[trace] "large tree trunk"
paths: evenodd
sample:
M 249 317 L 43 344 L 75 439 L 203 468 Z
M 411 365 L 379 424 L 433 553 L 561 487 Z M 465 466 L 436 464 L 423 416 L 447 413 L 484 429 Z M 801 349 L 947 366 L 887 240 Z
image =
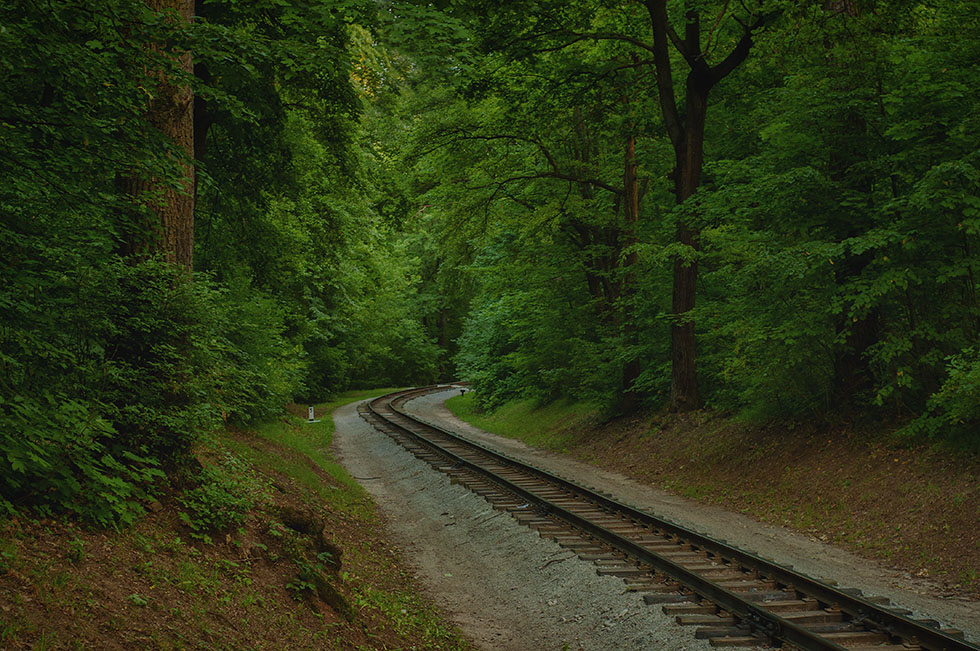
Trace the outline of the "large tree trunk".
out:
M 161 252 L 168 261 L 181 265 L 189 271 L 193 268 L 193 248 L 195 173 L 193 165 L 189 162 L 183 164 L 183 181 L 179 189 L 166 189 L 159 200 L 146 200 L 160 189 L 157 181 L 128 176 L 120 179 L 119 186 L 122 191 L 147 204 L 156 219 L 156 223 L 150 224 L 128 237 L 125 247 L 126 254 L 139 257 Z M 194 99 L 192 90 L 186 86 L 180 86 L 161 75 L 149 104 L 147 117 L 151 124 L 170 139 L 192 159 L 194 155 Z M 195 0 L 146 0 L 146 4 L 154 11 L 172 10 L 177 12 L 182 20 L 189 22 L 193 19 Z M 189 74 L 193 72 L 191 52 L 184 52 L 176 55 L 182 69 Z
M 634 247 L 637 242 L 637 229 L 639 218 L 639 200 L 638 169 L 635 151 L 635 136 L 631 132 L 627 138 L 624 155 L 625 162 L 623 203 L 624 207 L 624 239 L 622 246 L 627 252 L 623 260 L 621 302 L 623 337 L 626 346 L 635 347 L 637 343 L 636 323 L 634 323 L 633 296 L 635 267 L 639 257 Z M 634 411 L 639 405 L 639 395 L 633 385 L 640 373 L 640 362 L 634 351 L 624 364 L 622 372 L 622 392 L 621 407 L 624 412 Z
M 749 21 L 740 21 L 744 28 L 744 34 L 724 59 L 714 66 L 709 66 L 702 48 L 699 10 L 695 1 L 685 2 L 685 27 L 683 40 L 673 31 L 667 11 L 667 0 L 640 0 L 649 12 L 653 36 L 654 71 L 664 126 L 675 152 L 674 180 L 676 202 L 681 205 L 696 192 L 700 183 L 703 161 L 707 101 L 711 88 L 737 68 L 748 56 L 752 43 L 752 33 L 771 19 L 770 15 L 753 15 Z M 697 262 L 679 257 L 674 260 L 672 313 L 675 319 L 672 328 L 672 370 L 670 403 L 673 410 L 684 411 L 698 408 L 700 404 L 696 373 L 696 348 L 694 324 L 690 312 L 695 306 L 697 274 Z M 690 70 L 685 91 L 685 112 L 678 111 L 670 54 L 670 44 L 682 55 Z M 697 226 L 685 220 L 677 224 L 676 242 L 697 251 L 699 247 Z
M 687 260 L 679 257 L 674 260 L 672 310 L 675 319 L 672 329 L 672 370 L 670 404 L 672 411 L 687 411 L 696 409 L 701 405 L 696 370 L 696 348 L 695 323 L 688 313 L 695 308 L 698 265 L 696 260 Z M 708 87 L 697 72 L 692 71 L 688 77 L 686 93 L 686 113 L 684 136 L 680 147 L 675 149 L 675 195 L 677 203 L 681 204 L 691 197 L 699 187 L 703 163 L 704 132 L 706 121 Z M 699 228 L 687 222 L 677 224 L 676 242 L 699 251 Z

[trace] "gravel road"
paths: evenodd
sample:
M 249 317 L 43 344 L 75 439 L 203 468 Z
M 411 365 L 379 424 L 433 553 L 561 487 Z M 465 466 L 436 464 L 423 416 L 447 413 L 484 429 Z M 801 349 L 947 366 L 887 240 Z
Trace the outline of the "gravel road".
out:
M 355 403 L 335 411 L 335 445 L 343 464 L 367 489 L 385 512 L 392 537 L 405 550 L 434 599 L 476 645 L 485 649 L 708 649 L 708 644 L 693 638 L 693 628 L 679 627 L 656 606 L 646 606 L 638 595 L 627 593 L 621 579 L 597 576 L 594 566 L 523 526 L 420 461 L 358 417 Z M 886 596 L 899 605 L 965 631 L 971 640 L 980 639 L 980 603 L 941 597 L 934 585 L 794 532 L 757 522 L 746 516 L 670 494 L 557 454 L 530 448 L 519 442 L 481 431 L 455 418 L 442 404 L 457 391 L 447 391 L 421 397 L 405 404 L 410 412 L 521 459 L 564 475 L 581 477 L 580 483 L 601 489 L 626 502 L 796 568 L 812 576 L 828 578 L 872 594 Z

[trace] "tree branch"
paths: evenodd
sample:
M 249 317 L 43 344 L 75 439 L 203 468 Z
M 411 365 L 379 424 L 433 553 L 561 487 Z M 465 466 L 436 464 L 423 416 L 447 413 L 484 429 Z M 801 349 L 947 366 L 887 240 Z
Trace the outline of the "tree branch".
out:
M 706 58 L 709 53 L 712 46 L 712 42 L 724 16 L 725 16 L 729 8 L 730 0 L 726 0 L 721 11 L 716 19 L 712 28 L 708 36 L 704 50 L 704 54 Z
M 629 35 L 612 32 L 589 32 L 585 33 L 562 29 L 523 36 L 520 40 L 532 40 L 548 36 L 565 37 L 571 39 L 552 47 L 535 49 L 534 52 L 547 52 L 563 49 L 575 43 L 585 40 L 615 40 L 629 43 L 637 47 L 652 52 L 656 51 L 654 46 Z
M 553 169 L 557 169 L 557 164 L 553 156 L 550 152 L 540 141 L 528 137 L 509 134 L 497 134 L 491 135 L 471 134 L 458 131 L 450 131 L 436 134 L 434 135 L 448 137 L 446 141 L 436 143 L 431 147 L 420 152 L 418 156 L 424 156 L 437 150 L 448 146 L 460 141 L 469 140 L 489 141 L 496 140 L 510 140 L 532 144 L 538 149 Z
M 562 170 L 553 154 L 539 141 L 532 138 L 510 134 L 478 135 L 466 134 L 440 145 L 436 148 L 448 145 L 459 140 L 481 140 L 485 141 L 500 140 L 512 140 L 532 144 L 537 147 L 552 171 L 511 177 L 501 183 L 519 180 L 542 178 L 553 178 L 573 182 L 589 184 L 615 194 L 622 194 L 623 190 L 598 179 L 590 178 L 584 178 Z M 490 186 L 488 185 L 472 187 L 479 190 Z
M 687 54 L 686 58 L 689 64 L 692 69 L 702 69 L 707 67 L 701 48 L 701 41 L 700 18 L 698 12 L 694 10 L 688 10 L 685 15 L 685 37 L 684 41 Z
M 654 47 L 655 73 L 658 89 L 661 109 L 663 114 L 665 126 L 675 151 L 679 151 L 683 147 L 684 139 L 684 130 L 679 117 L 674 90 L 668 45 L 668 40 L 678 39 L 675 33 L 672 38 L 669 33 L 674 31 L 670 25 L 666 9 L 666 0 L 645 0 L 644 4 L 647 8 L 650 16 L 654 39 Z
M 666 26 L 666 32 L 671 42 L 682 56 L 689 64 L 693 62 L 693 57 L 689 52 L 686 44 L 684 40 L 680 38 L 680 37 L 674 29 L 673 26 L 668 23 Z
M 739 21 L 744 30 L 743 35 L 735 47 L 724 60 L 710 69 L 710 82 L 712 86 L 722 80 L 741 64 L 747 57 L 752 45 L 753 32 L 763 27 L 778 14 L 774 12 L 757 16 L 751 23 Z
M 570 173 L 558 171 L 547 171 L 521 175 L 515 175 L 492 183 L 474 186 L 466 186 L 469 190 L 485 189 L 491 187 L 497 187 L 497 193 L 503 185 L 514 182 L 524 180 L 532 180 L 550 178 L 576 183 L 582 183 L 589 184 L 612 193 L 618 196 L 623 194 L 623 190 L 597 179 L 587 178 L 582 178 Z

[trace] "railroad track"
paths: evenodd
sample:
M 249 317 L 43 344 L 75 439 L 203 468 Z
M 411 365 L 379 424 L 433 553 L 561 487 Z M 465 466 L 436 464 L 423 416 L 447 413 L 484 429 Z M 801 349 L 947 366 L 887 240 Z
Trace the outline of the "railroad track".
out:
M 597 573 L 621 577 L 630 589 L 642 593 L 647 603 L 661 605 L 665 613 L 675 616 L 678 624 L 698 627 L 694 634 L 716 646 L 770 645 L 804 649 L 848 649 L 954 651 L 980 649 L 966 641 L 961 631 L 941 628 L 937 621 L 912 619 L 909 612 L 893 607 L 887 600 L 863 596 L 861 592 L 814 579 L 792 569 L 623 503 L 567 479 L 523 463 L 405 413 L 401 405 L 413 398 L 450 387 L 434 386 L 393 393 L 362 404 L 358 410 L 365 419 L 426 462 L 489 501 L 495 509 L 508 511 L 519 521 L 597 565 Z

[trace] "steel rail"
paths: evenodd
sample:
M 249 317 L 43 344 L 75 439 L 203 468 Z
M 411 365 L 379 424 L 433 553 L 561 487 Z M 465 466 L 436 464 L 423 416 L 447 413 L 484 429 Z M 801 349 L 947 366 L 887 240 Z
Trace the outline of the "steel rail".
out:
M 377 417 L 423 444 L 433 447 L 457 464 L 486 478 L 538 506 L 539 510 L 555 515 L 573 526 L 647 564 L 733 615 L 755 632 L 796 645 L 804 649 L 841 649 L 845 648 L 750 602 L 686 568 L 535 494 L 531 491 L 445 448 L 378 412 L 373 404 L 383 401 L 390 410 L 416 424 L 477 450 L 497 462 L 534 475 L 542 480 L 574 493 L 597 506 L 683 540 L 688 544 L 710 552 L 724 561 L 796 590 L 828 606 L 834 606 L 868 629 L 915 642 L 928 651 L 979 651 L 979 647 L 886 609 L 876 604 L 751 553 L 618 501 L 574 482 L 513 458 L 410 414 L 395 404 L 445 387 L 435 385 L 390 394 L 368 401 L 368 407 Z

